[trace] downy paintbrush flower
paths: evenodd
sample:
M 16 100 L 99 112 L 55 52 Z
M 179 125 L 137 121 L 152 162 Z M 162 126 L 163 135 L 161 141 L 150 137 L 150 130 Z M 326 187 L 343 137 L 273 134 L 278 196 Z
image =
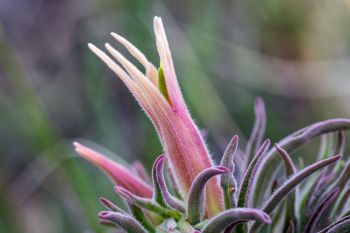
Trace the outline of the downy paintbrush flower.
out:
M 136 163 L 132 166 L 125 167 L 109 159 L 105 156 L 78 143 L 74 143 L 77 153 L 107 173 L 116 184 L 115 191 L 128 203 L 129 211 L 123 210 L 105 198 L 100 198 L 101 204 L 109 210 L 98 213 L 101 224 L 114 225 L 122 232 L 135 233 L 159 233 L 163 232 L 186 233 L 216 233 L 295 232 L 311 233 L 319 231 L 333 233 L 350 229 L 350 208 L 344 208 L 350 196 L 350 188 L 348 182 L 350 175 L 350 162 L 342 166 L 332 165 L 341 159 L 345 142 L 343 130 L 350 128 L 350 119 L 333 119 L 313 124 L 287 137 L 270 149 L 270 140 L 263 141 L 265 131 L 266 119 L 264 103 L 261 98 L 257 98 L 255 106 L 256 120 L 245 150 L 239 149 L 239 136 L 233 137 L 224 153 L 219 167 L 214 165 L 198 128 L 194 123 L 185 104 L 177 81 L 170 50 L 160 17 L 154 17 L 154 28 L 160 61 L 158 70 L 132 43 L 112 32 L 113 37 L 123 45 L 145 68 L 145 74 L 139 70 L 120 53 L 107 43 L 105 46 L 111 57 L 90 43 L 89 48 L 122 80 L 153 123 L 162 143 L 164 153 L 155 160 L 152 170 L 152 178 L 148 177 L 141 163 Z M 300 169 L 295 163 L 288 152 L 297 148 L 319 135 L 331 133 L 338 130 L 333 149 L 321 152 L 317 162 Z M 301 182 L 322 169 L 320 173 L 300 188 Z M 321 142 L 322 148 L 331 148 L 329 139 Z M 235 161 L 242 161 L 238 168 L 235 172 Z M 283 161 L 283 166 L 278 166 L 277 161 Z M 280 204 L 285 201 L 285 205 Z
M 175 72 L 170 50 L 161 19 L 158 17 L 154 17 L 154 29 L 158 51 L 160 59 L 160 66 L 158 71 L 136 47 L 119 35 L 112 33 L 113 37 L 128 49 L 128 51 L 145 67 L 146 75 L 139 70 L 120 53 L 108 44 L 105 45 L 106 49 L 110 52 L 111 56 L 122 65 L 125 71 L 122 68 L 103 52 L 93 45 L 89 44 L 90 49 L 108 65 L 126 85 L 144 110 L 153 123 L 158 133 L 171 169 L 178 184 L 183 198 L 187 198 L 192 183 L 197 175 L 205 169 L 214 166 L 208 151 L 198 128 L 193 121 L 190 115 L 182 96 Z M 208 216 L 212 216 L 223 210 L 222 192 L 220 188 L 218 179 L 215 177 L 207 183 L 206 196 L 207 203 L 206 207 Z

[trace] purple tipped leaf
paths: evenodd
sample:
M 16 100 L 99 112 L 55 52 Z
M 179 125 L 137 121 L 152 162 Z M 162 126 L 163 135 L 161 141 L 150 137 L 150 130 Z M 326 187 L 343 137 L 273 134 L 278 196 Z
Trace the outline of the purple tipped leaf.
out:
M 278 153 L 283 161 L 286 172 L 287 179 L 288 177 L 292 177 L 297 171 L 297 170 L 292 160 L 291 159 L 289 154 L 282 148 L 276 144 L 275 147 Z M 291 220 L 292 222 L 296 220 L 295 213 L 295 206 L 296 190 L 293 190 L 289 195 L 287 203 L 287 209 L 286 218 Z M 285 225 L 285 229 L 287 229 L 288 225 Z M 291 223 L 287 223 L 285 224 L 289 224 Z
M 266 116 L 265 105 L 263 100 L 261 97 L 257 97 L 255 101 L 255 108 L 254 106 L 255 114 L 255 120 L 251 135 L 250 136 L 249 140 L 248 140 L 245 152 L 247 160 L 247 165 L 248 165 L 252 158 L 251 154 L 256 154 L 258 150 L 258 149 L 261 145 L 266 126 Z
M 125 214 L 126 214 L 124 210 L 123 210 L 107 199 L 103 197 L 100 197 L 99 199 L 101 204 L 106 208 L 111 211 L 120 213 Z
M 214 167 L 208 168 L 199 173 L 193 182 L 189 192 L 189 195 L 187 205 L 187 212 L 186 210 L 187 218 L 188 222 L 193 225 L 199 223 L 204 213 L 203 208 L 205 196 L 205 186 L 209 179 L 216 175 L 222 174 L 228 172 L 228 169 L 224 167 L 220 166 L 216 166 Z
M 338 156 L 333 156 L 327 159 L 325 159 L 308 166 L 307 167 L 300 171 L 288 180 L 272 194 L 270 198 L 263 204 L 262 210 L 269 214 L 270 213 L 275 209 L 282 200 L 286 198 L 289 192 L 291 191 L 305 179 L 320 169 L 329 165 L 335 162 L 341 158 L 341 155 L 336 155 Z M 256 222 L 252 227 L 251 232 L 256 232 L 260 224 Z
M 334 178 L 334 175 L 332 171 L 331 173 L 328 165 L 319 175 L 318 175 L 315 182 L 314 183 L 314 187 L 311 194 L 314 194 L 312 195 L 311 196 L 310 194 L 308 206 L 307 204 L 308 209 L 311 209 L 313 204 L 320 198 L 320 194 L 321 195 L 325 192 L 328 187 L 332 182 Z M 315 191 L 316 193 L 316 194 L 314 193 Z
M 152 176 L 153 192 L 153 196 L 152 198 L 155 202 L 164 207 L 168 207 L 167 206 L 163 197 L 160 185 L 158 181 L 158 176 L 160 175 L 157 169 L 157 165 L 159 162 L 159 160 L 164 160 L 164 156 L 163 155 L 159 155 L 161 156 L 157 157 L 153 164 L 152 171 Z
M 314 138 L 327 133 L 342 130 L 346 130 L 350 129 L 350 119 L 346 118 L 336 118 L 315 123 L 309 126 L 297 131 L 289 136 L 281 140 L 278 144 L 282 147 L 288 152 L 290 152 L 309 142 Z M 255 182 L 254 194 L 256 194 L 254 197 L 254 203 L 260 203 L 260 202 L 264 196 L 264 191 L 268 186 L 270 182 L 270 174 L 274 171 L 276 166 L 277 166 L 278 160 L 275 155 L 277 152 L 273 147 L 267 154 L 263 160 L 261 166 L 258 171 L 258 178 Z
M 236 222 L 248 221 L 253 220 L 259 221 L 266 224 L 270 224 L 271 222 L 269 215 L 262 211 L 257 209 L 247 208 L 236 208 L 228 210 L 227 210 L 223 212 L 212 218 L 204 228 L 203 227 L 202 233 L 207 233 L 220 232 L 224 230 L 229 227 Z
M 340 190 L 341 189 L 337 188 L 333 190 L 332 190 L 321 200 L 319 204 L 314 210 L 309 217 L 309 219 L 304 228 L 304 233 L 313 232 L 315 232 L 317 227 L 320 225 L 320 220 L 321 222 L 322 217 L 326 211 L 328 211 L 330 206 L 339 194 Z
M 224 195 L 225 207 L 227 209 L 233 208 L 235 205 L 235 201 L 234 194 L 236 190 L 237 184 L 233 174 L 235 166 L 234 165 L 234 156 L 237 149 L 239 138 L 236 134 L 231 140 L 225 151 L 221 162 L 221 166 L 223 166 L 229 169 L 229 172 L 221 175 L 221 186 L 223 190 Z
M 156 181 L 157 185 L 165 203 L 171 208 L 180 212 L 185 213 L 185 207 L 183 203 L 179 200 L 171 195 L 167 187 L 164 176 L 164 165 L 165 157 L 162 155 L 157 158 L 157 159 L 155 163 L 155 173 Z
M 270 144 L 270 140 L 267 139 L 260 148 L 251 162 L 246 172 L 243 177 L 242 182 L 240 186 L 237 206 L 240 207 L 248 207 L 249 200 L 251 189 L 256 173 L 264 155 L 265 155 L 268 149 Z
M 286 151 L 281 147 L 277 144 L 275 144 L 275 149 L 277 150 L 278 154 L 281 158 L 283 160 L 286 171 L 287 178 L 288 177 L 294 175 L 297 171 L 297 170 L 287 151 Z
M 99 218 L 102 220 L 107 221 L 105 220 L 112 222 L 118 226 L 119 226 L 129 233 L 147 233 L 143 226 L 134 219 L 132 217 L 118 213 L 110 211 L 103 211 L 99 213 Z
M 180 218 L 180 214 L 172 210 L 163 207 L 158 204 L 151 199 L 143 198 L 137 196 L 133 194 L 127 190 L 121 187 L 115 186 L 115 191 L 123 197 L 128 202 L 141 208 L 157 214 L 165 218 L 173 218 L 178 219 Z
M 310 209 L 313 209 L 312 205 L 313 207 L 314 202 L 318 200 L 319 196 L 319 195 L 323 193 L 323 191 L 322 191 L 329 182 L 331 178 L 331 176 L 326 174 L 329 173 L 324 169 L 315 177 L 310 178 L 308 182 L 304 188 L 304 192 L 302 194 L 300 198 L 298 220 L 298 227 L 305 226 L 308 219 L 308 214 L 309 216 Z

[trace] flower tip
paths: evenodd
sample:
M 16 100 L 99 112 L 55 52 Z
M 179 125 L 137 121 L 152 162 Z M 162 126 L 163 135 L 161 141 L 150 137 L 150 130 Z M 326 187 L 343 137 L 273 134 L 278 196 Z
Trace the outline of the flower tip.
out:
M 112 47 L 109 43 L 105 43 L 104 45 L 107 50 L 113 49 L 112 48 Z
M 160 20 L 161 22 L 161 17 L 159 16 L 154 16 L 154 21 L 159 21 Z
M 86 44 L 88 45 L 89 49 L 93 51 L 97 49 L 97 48 L 94 44 L 90 43 Z
M 85 153 L 83 153 L 84 149 L 86 149 L 86 147 L 81 144 L 80 143 L 75 141 L 74 143 L 73 141 L 74 150 L 80 155 L 84 157 Z
M 121 41 L 125 40 L 125 38 L 114 32 L 111 32 L 110 35 L 114 38 L 119 41 Z
M 75 141 L 72 143 L 75 148 L 79 148 L 77 147 L 81 146 L 81 144 Z
M 153 21 L 154 25 L 154 28 L 156 32 L 157 30 L 158 29 L 159 29 L 163 27 L 163 25 L 161 17 L 157 16 L 155 16 Z

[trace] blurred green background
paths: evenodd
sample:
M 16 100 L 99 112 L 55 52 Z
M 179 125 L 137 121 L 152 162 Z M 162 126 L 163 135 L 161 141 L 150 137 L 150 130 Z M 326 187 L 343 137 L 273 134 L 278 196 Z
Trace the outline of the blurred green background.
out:
M 122 83 L 88 50 L 86 43 L 92 42 L 101 48 L 106 40 L 125 52 L 108 34 L 113 31 L 127 38 L 143 51 L 154 64 L 159 64 L 152 28 L 152 19 L 154 15 L 162 16 L 172 51 L 179 81 L 190 109 L 199 126 L 209 132 L 208 143 L 216 162 L 233 134 L 239 134 L 243 145 L 249 134 L 254 121 L 253 103 L 256 96 L 261 96 L 265 99 L 268 119 L 266 136 L 276 142 L 287 134 L 315 121 L 336 117 L 348 117 L 350 113 L 349 99 L 350 95 L 350 1 L 300 0 L 172 1 L 120 0 L 1 0 L 0 5 L 0 153 L 0 232 L 54 233 L 59 232 L 104 232 L 109 230 L 98 225 L 97 212 L 102 209 L 98 202 L 99 195 L 118 201 L 112 185 L 102 172 L 78 157 L 73 151 L 72 142 L 86 140 L 94 142 L 110 150 L 107 154 L 113 158 L 130 162 L 138 159 L 145 163 L 149 171 L 154 157 L 161 153 L 161 148 L 152 125 Z

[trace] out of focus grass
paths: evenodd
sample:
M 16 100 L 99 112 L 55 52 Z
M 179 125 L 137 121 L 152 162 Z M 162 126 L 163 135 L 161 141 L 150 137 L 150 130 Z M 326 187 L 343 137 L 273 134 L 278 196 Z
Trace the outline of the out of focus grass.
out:
M 102 195 L 118 201 L 110 182 L 101 172 L 75 155 L 70 142 L 84 139 L 95 142 L 113 152 L 110 157 L 128 162 L 139 159 L 150 169 L 154 157 L 161 153 L 161 148 L 152 126 L 120 81 L 87 49 L 86 42 L 92 42 L 101 47 L 106 40 L 121 49 L 109 36 L 109 32 L 114 31 L 126 37 L 141 49 L 155 64 L 159 63 L 153 38 L 152 19 L 154 15 L 162 15 L 173 54 L 178 78 L 191 111 L 199 126 L 209 131 L 208 143 L 215 159 L 219 158 L 225 145 L 233 134 L 239 134 L 244 142 L 254 122 L 253 107 L 255 95 L 264 96 L 268 115 L 267 135 L 275 142 L 286 134 L 314 121 L 334 117 L 349 117 L 349 71 L 350 35 L 348 27 L 350 6 L 349 2 L 310 1 L 305 5 L 304 1 L 273 0 L 255 1 L 153 1 L 102 0 L 44 1 L 40 0 L 24 1 L 5 0 L 0 3 L 0 117 L 0 232 L 102 232 L 108 229 L 99 226 L 96 214 L 101 208 L 97 198 Z M 315 151 L 306 148 L 302 155 Z

